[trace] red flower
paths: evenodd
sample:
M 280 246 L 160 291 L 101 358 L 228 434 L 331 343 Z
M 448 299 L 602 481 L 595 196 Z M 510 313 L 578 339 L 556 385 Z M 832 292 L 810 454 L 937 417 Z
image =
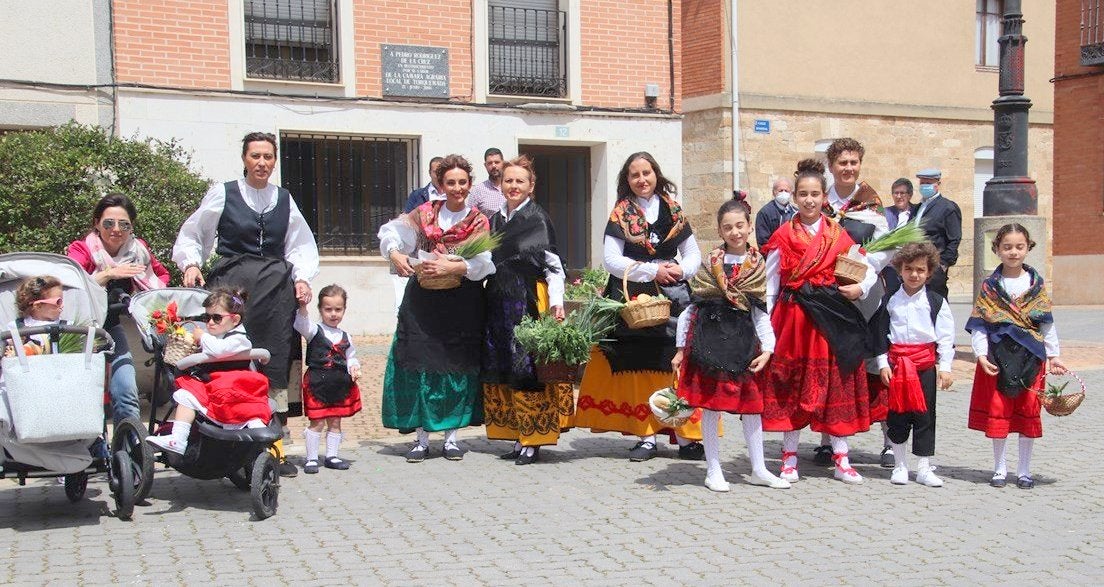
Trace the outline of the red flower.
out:
M 158 310 L 156 310 L 152 312 L 151 317 L 155 319 L 161 319 L 163 315 L 162 311 Z
M 163 322 L 159 322 L 157 323 L 156 324 L 156 330 L 158 334 L 162 334 L 166 333 L 167 329 L 167 325 Z

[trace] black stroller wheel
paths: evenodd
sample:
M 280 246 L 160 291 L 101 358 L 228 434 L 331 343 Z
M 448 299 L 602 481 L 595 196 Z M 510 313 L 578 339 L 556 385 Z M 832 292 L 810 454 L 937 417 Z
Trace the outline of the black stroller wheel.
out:
M 121 520 L 128 521 L 132 519 L 136 495 L 136 481 L 134 474 L 136 468 L 128 455 L 125 451 L 117 451 L 112 456 L 110 474 L 113 478 L 114 495 L 116 507 L 116 517 Z
M 279 482 L 275 458 L 268 451 L 260 453 L 253 462 L 251 484 L 252 507 L 257 520 L 263 520 L 275 514 L 278 506 Z
M 111 448 L 113 453 L 123 451 L 129 457 L 133 472 L 135 491 L 134 499 L 136 503 L 145 500 L 152 488 L 155 461 L 152 448 L 145 440 L 147 433 L 145 428 L 140 421 L 132 417 L 128 417 L 119 422 L 115 427 L 112 435 Z
M 251 476 L 249 471 L 247 468 L 243 467 L 227 474 L 227 478 L 241 491 L 250 491 L 251 487 Z
M 82 471 L 64 476 L 64 483 L 65 493 L 70 502 L 75 503 L 79 502 L 84 497 L 87 486 L 89 476 L 87 472 Z

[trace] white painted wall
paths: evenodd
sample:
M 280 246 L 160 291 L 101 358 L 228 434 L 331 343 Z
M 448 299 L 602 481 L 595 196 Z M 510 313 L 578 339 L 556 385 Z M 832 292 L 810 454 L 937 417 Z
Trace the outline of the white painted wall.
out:
M 431 156 L 460 153 L 472 161 L 477 182 L 487 177 L 481 165 L 483 151 L 492 145 L 501 149 L 508 158 L 516 155 L 518 143 L 591 147 L 591 202 L 592 264 L 601 263 L 600 237 L 609 211 L 616 197 L 616 176 L 625 158 L 634 151 L 649 150 L 663 166 L 665 174 L 681 185 L 682 163 L 681 118 L 586 112 L 530 112 L 518 109 L 498 109 L 453 105 L 402 104 L 371 102 L 308 102 L 234 96 L 194 96 L 162 92 L 123 90 L 119 95 L 120 131 L 123 136 L 178 138 L 192 153 L 196 170 L 213 181 L 224 181 L 241 174 L 240 138 L 250 131 L 282 132 L 289 131 L 416 137 L 421 141 L 421 185 L 428 181 L 426 165 Z M 316 290 L 331 282 L 339 282 L 350 292 L 350 311 L 343 326 L 353 334 L 390 333 L 394 326 L 394 289 L 387 265 L 378 255 L 362 257 L 323 257 L 322 272 L 312 285 Z M 557 136 L 557 127 L 567 127 L 567 137 Z M 278 169 L 272 181 L 280 182 Z

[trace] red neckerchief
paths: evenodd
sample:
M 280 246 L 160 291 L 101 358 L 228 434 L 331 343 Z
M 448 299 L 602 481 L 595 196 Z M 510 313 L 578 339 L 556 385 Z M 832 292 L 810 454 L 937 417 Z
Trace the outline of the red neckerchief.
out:
M 446 231 L 442 230 L 437 221 L 440 210 L 445 202 L 440 200 L 427 202 L 421 205 L 409 214 L 419 234 L 419 245 L 423 250 L 445 254 L 452 253 L 461 243 L 474 236 L 489 231 L 489 221 L 474 205 L 465 217 Z

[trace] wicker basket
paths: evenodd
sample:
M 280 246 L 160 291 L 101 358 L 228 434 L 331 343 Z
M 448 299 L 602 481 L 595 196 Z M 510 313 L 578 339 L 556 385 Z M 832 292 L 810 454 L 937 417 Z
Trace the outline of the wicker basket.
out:
M 562 361 L 557 361 L 550 363 L 536 363 L 535 366 L 536 375 L 539 382 L 544 384 L 565 383 L 570 383 L 575 384 L 580 381 L 585 364 L 569 365 Z
M 175 367 L 178 362 L 185 357 L 195 353 L 199 352 L 199 346 L 193 342 L 188 342 L 182 335 L 174 334 L 169 334 L 166 338 L 165 348 L 163 354 L 163 362 L 171 366 Z
M 636 301 L 630 300 L 627 285 L 627 273 L 634 267 L 641 263 L 637 262 L 627 268 L 623 277 L 623 294 L 626 301 L 625 306 L 621 309 L 620 314 L 629 329 L 639 329 L 666 324 L 670 317 L 671 300 L 666 299 L 653 299 L 645 301 Z M 658 284 L 656 284 L 657 294 L 661 294 Z
M 835 266 L 834 273 L 837 283 L 841 285 L 847 285 L 856 284 L 862 282 L 866 275 L 867 266 L 863 261 L 854 259 L 842 255 L 837 258 Z
M 1061 417 L 1071 415 L 1085 399 L 1086 386 L 1082 379 L 1070 370 L 1069 374 L 1077 380 L 1081 388 L 1079 392 L 1054 396 L 1047 396 L 1045 389 L 1039 390 L 1035 390 L 1044 409 L 1051 415 Z
M 414 270 L 420 287 L 430 290 L 444 290 L 458 288 L 462 282 L 462 277 L 458 275 L 436 275 L 430 276 L 424 275 L 424 264 L 420 263 L 414 266 Z
M 676 394 L 677 384 L 673 383 L 671 388 L 664 388 L 656 391 L 649 397 L 648 404 L 655 418 L 661 423 L 667 426 L 674 427 L 679 427 L 686 423 L 694 413 L 694 408 L 689 408 L 680 410 L 672 414 L 657 406 L 655 402 L 659 397 L 669 391 Z

